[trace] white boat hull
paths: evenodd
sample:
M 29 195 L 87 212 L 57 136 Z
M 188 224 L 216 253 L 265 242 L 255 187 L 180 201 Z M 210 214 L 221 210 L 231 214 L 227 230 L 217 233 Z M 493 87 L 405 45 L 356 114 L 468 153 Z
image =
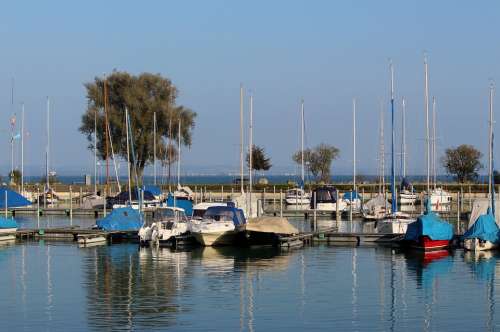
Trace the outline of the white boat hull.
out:
M 337 210 L 337 203 L 317 203 L 316 206 L 316 210 L 319 211 L 326 211 L 333 212 Z M 339 211 L 344 211 L 346 208 L 346 203 L 343 202 L 339 202 Z
M 11 234 L 16 233 L 17 229 L 18 228 L 0 228 L 0 235 L 9 234 Z
M 377 222 L 377 229 L 378 233 L 385 234 L 405 234 L 407 230 L 409 224 L 415 221 L 416 219 L 404 217 L 400 217 L 396 216 L 384 218 L 386 219 Z
M 192 233 L 197 242 L 204 246 L 230 245 L 235 244 L 236 237 L 238 232 L 233 230 L 231 231 L 214 232 Z
M 415 194 L 405 194 L 401 193 L 399 199 L 399 203 L 403 205 L 415 204 L 417 199 L 417 195 Z
M 286 204 L 289 205 L 309 205 L 310 203 L 310 199 L 308 198 L 303 198 L 287 197 L 285 200 Z
M 464 242 L 464 248 L 465 250 L 474 251 L 485 251 L 495 249 L 499 246 L 489 241 L 480 241 L 479 239 L 475 238 L 473 239 L 465 239 Z

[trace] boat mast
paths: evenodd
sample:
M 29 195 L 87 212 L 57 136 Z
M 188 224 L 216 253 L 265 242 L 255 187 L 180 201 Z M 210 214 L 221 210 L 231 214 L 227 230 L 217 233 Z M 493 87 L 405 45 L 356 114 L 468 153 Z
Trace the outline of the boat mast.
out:
M 241 192 L 243 195 L 244 191 L 244 131 L 244 124 L 243 97 L 243 86 L 244 85 L 240 84 L 240 180 Z
M 394 147 L 395 135 L 394 120 L 395 116 L 394 103 L 394 69 L 392 61 L 390 62 L 391 82 L 391 118 L 392 126 L 391 149 L 391 191 L 392 197 L 391 208 L 392 213 L 397 212 L 396 196 L 395 187 L 395 162 Z
M 304 101 L 302 98 L 301 103 L 301 181 L 302 181 L 301 185 L 301 189 L 303 189 L 305 184 L 305 178 L 304 159 L 304 130 L 305 132 L 304 123 Z
M 50 100 L 48 96 L 47 99 L 47 107 L 46 128 L 47 133 L 46 152 L 46 185 L 47 189 L 46 190 L 48 191 L 50 187 L 49 176 L 49 165 L 50 145 Z
M 179 118 L 178 127 L 178 151 L 177 170 L 177 187 L 179 190 L 180 186 L 180 171 L 181 153 L 181 121 Z
M 353 196 L 356 189 L 356 100 L 357 99 L 353 98 L 353 192 L 351 196 L 351 202 L 354 198 Z
M 105 148 L 106 170 L 106 182 L 105 191 L 109 194 L 108 190 L 109 180 L 109 160 L 108 156 L 109 152 L 109 135 L 108 137 L 109 131 L 108 123 L 107 104 L 107 86 L 106 75 L 104 75 L 103 86 L 103 102 L 105 118 Z
M 25 109 L 24 102 L 22 103 L 21 120 L 21 192 L 24 196 L 24 127 Z
M 493 155 L 494 138 L 493 127 L 493 103 L 494 87 L 493 83 L 490 83 L 489 100 L 489 141 L 490 139 L 489 146 L 489 192 L 491 196 L 491 209 L 494 216 L 495 214 L 495 186 L 493 174 L 493 162 L 494 164 Z
M 157 183 L 157 171 L 156 166 L 157 162 L 156 155 L 156 110 L 153 114 L 153 146 L 154 152 L 153 150 L 154 158 L 153 166 L 154 176 L 154 184 L 156 187 Z
M 406 139 L 405 135 L 406 129 L 405 119 L 406 115 L 406 102 L 404 96 L 402 99 L 402 166 L 401 164 L 402 172 L 402 176 L 404 180 L 406 177 Z
M 434 189 L 436 189 L 437 185 L 436 161 L 437 156 L 436 151 L 436 99 L 434 96 L 432 99 L 432 138 L 431 142 L 432 144 L 432 164 L 431 162 L 432 167 L 433 177 Z
M 97 108 L 95 108 L 94 113 L 94 160 L 94 194 L 97 195 L 97 148 Z
M 430 150 L 429 127 L 429 95 L 428 72 L 428 67 L 427 56 L 428 55 L 424 54 L 424 59 L 425 81 L 425 104 L 426 126 L 426 152 L 427 174 L 427 195 L 431 194 L 430 193 Z
M 127 166 L 128 184 L 129 200 L 129 204 L 131 204 L 132 203 L 131 182 L 130 155 L 129 140 L 129 128 L 128 123 L 129 125 L 128 113 L 128 109 L 126 108 L 125 107 L 126 136 L 127 157 Z
M 249 204 L 249 217 L 253 216 L 252 215 L 252 184 L 253 186 L 252 179 L 253 155 L 253 95 L 254 94 L 250 93 L 250 106 L 249 117 L 250 115 L 249 122 Z
M 380 101 L 380 134 L 379 140 L 380 147 L 379 154 L 380 179 L 379 184 L 379 193 L 383 193 L 384 199 L 385 197 L 385 146 L 384 139 L 385 141 L 384 134 L 384 108 L 383 103 L 384 102 Z

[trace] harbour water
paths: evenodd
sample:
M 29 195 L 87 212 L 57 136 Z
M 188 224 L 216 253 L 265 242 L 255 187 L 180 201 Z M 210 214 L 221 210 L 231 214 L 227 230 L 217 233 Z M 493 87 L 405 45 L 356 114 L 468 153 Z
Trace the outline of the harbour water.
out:
M 500 257 L 489 253 L 477 258 L 460 250 L 431 257 L 425 257 L 379 246 L 348 247 L 319 245 L 288 251 L 270 248 L 239 249 L 235 248 L 198 248 L 186 251 L 163 249 L 139 248 L 137 244 L 128 243 L 79 248 L 74 242 L 45 240 L 3 245 L 0 249 L 0 262 L 3 271 L 0 275 L 0 315 L 4 331 L 25 330 L 77 331 L 97 330 L 243 331 L 287 330 L 292 331 L 334 329 L 341 331 L 405 330 L 412 331 L 444 331 L 494 330 L 500 326 L 500 313 L 496 304 L 500 296 L 496 274 L 500 272 Z M 53 217 L 39 220 L 43 224 L 68 225 L 68 218 Z M 22 228 L 38 222 L 36 218 L 27 217 L 20 220 Z M 73 219 L 74 224 L 92 225 L 93 219 Z

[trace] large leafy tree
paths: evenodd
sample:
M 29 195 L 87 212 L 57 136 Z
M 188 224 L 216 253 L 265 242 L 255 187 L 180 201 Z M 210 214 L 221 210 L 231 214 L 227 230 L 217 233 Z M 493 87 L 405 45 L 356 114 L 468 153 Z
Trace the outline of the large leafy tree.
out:
M 445 154 L 442 158 L 442 164 L 448 173 L 457 177 L 458 182 L 462 183 L 468 181 L 472 181 L 478 178 L 478 172 L 482 167 L 480 160 L 482 157 L 482 153 L 471 145 L 464 144 L 454 148 L 450 148 L 446 149 Z
M 331 145 L 325 144 L 323 143 L 312 149 L 310 148 L 304 150 L 304 161 L 308 171 L 311 173 L 316 180 L 324 182 L 330 182 L 331 174 L 330 172 L 331 168 L 332 161 L 338 158 L 340 152 L 339 149 Z M 291 157 L 296 163 L 301 164 L 301 159 L 302 151 L 298 151 Z
M 176 105 L 177 90 L 170 80 L 158 74 L 144 73 L 137 76 L 124 72 L 115 71 L 105 78 L 101 77 L 95 77 L 94 81 L 84 84 L 87 94 L 88 106 L 82 117 L 82 123 L 79 129 L 87 138 L 90 143 L 89 149 L 93 149 L 94 117 L 97 117 L 97 149 L 100 159 L 105 160 L 106 156 L 111 157 L 111 142 L 106 143 L 105 119 L 108 119 L 114 153 L 123 158 L 127 156 L 125 121 L 125 108 L 128 109 L 132 131 L 132 137 L 135 153 L 135 166 L 139 175 L 142 175 L 145 166 L 154 160 L 153 142 L 154 140 L 153 119 L 156 112 L 157 127 L 156 142 L 158 160 L 170 166 L 177 158 L 176 143 L 169 144 L 169 139 L 177 141 L 178 137 L 178 123 L 181 122 L 181 140 L 182 144 L 189 147 L 192 143 L 192 132 L 194 128 L 196 113 L 181 105 Z
M 252 150 L 252 169 L 258 171 L 268 171 L 272 166 L 271 161 L 270 163 L 270 158 L 267 157 L 263 148 L 259 146 L 253 145 Z M 248 152 L 246 158 L 247 164 L 249 167 L 250 159 L 250 155 Z

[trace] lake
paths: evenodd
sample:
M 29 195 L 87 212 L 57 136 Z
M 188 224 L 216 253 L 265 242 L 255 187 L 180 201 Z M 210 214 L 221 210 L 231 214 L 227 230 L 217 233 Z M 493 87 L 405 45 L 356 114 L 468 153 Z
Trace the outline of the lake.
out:
M 185 251 L 165 249 L 139 248 L 137 244 L 127 243 L 80 248 L 73 242 L 44 240 L 1 245 L 0 250 L 0 293 L 0 314 L 4 331 L 27 330 L 73 331 L 127 330 L 196 331 L 253 331 L 286 330 L 391 331 L 496 330 L 500 323 L 496 302 L 499 298 L 496 273 L 500 273 L 499 255 L 491 253 L 475 256 L 459 250 L 426 256 L 379 246 L 345 247 L 323 245 L 288 251 L 271 248 L 197 248 Z M 52 217 L 39 220 L 50 225 L 60 226 L 69 224 L 68 218 Z M 37 218 L 25 217 L 18 220 L 22 228 L 37 223 Z M 75 218 L 72 223 L 90 226 L 93 219 Z

